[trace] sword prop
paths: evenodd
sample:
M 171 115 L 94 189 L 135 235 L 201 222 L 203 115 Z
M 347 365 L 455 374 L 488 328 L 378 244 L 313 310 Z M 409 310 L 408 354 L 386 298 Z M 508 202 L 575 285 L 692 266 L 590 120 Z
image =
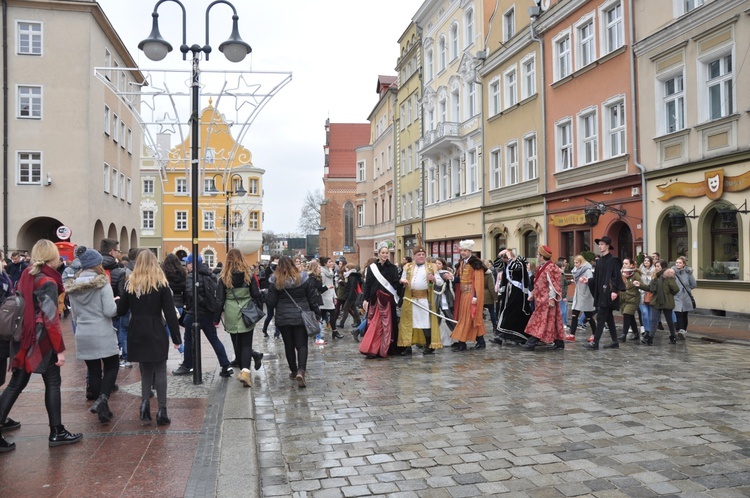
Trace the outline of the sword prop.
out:
M 403 299 L 410 302 L 414 305 L 426 311 L 431 314 L 450 322 L 455 323 L 457 324 L 458 322 L 443 315 L 435 312 L 415 301 L 409 298 L 405 297 Z

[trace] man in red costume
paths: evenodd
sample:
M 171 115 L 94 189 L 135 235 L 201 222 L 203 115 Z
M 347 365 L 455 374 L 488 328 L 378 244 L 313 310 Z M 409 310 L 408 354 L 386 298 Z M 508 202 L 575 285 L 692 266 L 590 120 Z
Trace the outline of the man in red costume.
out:
M 472 254 L 474 240 L 461 240 L 459 244 L 461 259 L 453 282 L 460 284 L 456 288 L 454 319 L 458 322 L 451 336 L 457 342 L 452 345 L 453 351 L 463 351 L 467 349 L 466 341 L 476 341 L 476 345 L 471 349 L 486 349 L 486 343 L 484 337 L 486 332 L 483 317 L 485 278 L 486 268 L 481 260 Z

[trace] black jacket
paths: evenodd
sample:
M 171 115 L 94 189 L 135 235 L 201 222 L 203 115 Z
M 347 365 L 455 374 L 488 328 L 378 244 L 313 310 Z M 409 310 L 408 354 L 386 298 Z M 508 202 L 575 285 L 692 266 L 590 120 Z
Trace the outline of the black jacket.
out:
M 597 307 L 608 307 L 620 309 L 619 292 L 624 291 L 626 287 L 621 274 L 622 264 L 620 259 L 609 253 L 600 258 L 596 265 L 593 281 L 593 287 L 591 284 L 592 280 L 588 280 L 591 292 L 594 298 L 594 302 Z M 611 295 L 612 292 L 618 292 L 618 298 L 612 302 Z
M 387 293 L 391 294 L 389 290 L 382 286 L 372 271 L 368 267 L 363 292 L 363 299 L 369 302 L 373 299 L 378 289 L 382 290 Z M 376 263 L 379 270 L 382 275 L 393 287 L 399 293 L 401 285 L 400 286 L 399 280 L 398 267 L 388 260 L 383 265 L 379 261 Z
M 102 265 L 104 270 L 109 271 L 110 283 L 115 297 L 120 296 L 120 281 L 124 278 L 125 274 L 124 268 L 109 254 L 101 253 L 103 258 Z
M 275 277 L 270 279 L 267 298 L 267 304 L 272 307 L 275 307 L 275 322 L 277 326 L 304 326 L 298 306 L 305 311 L 309 310 L 314 311 L 317 316 L 320 317 L 320 313 L 315 290 L 315 280 L 307 277 L 307 273 L 303 272 L 301 284 L 295 287 L 287 287 L 285 293 L 284 289 L 277 289 L 275 282 Z M 294 301 L 290 300 L 290 296 Z
M 251 275 L 251 280 L 250 284 L 247 284 L 244 279 L 245 275 L 241 272 L 237 271 L 232 271 L 232 289 L 238 289 L 250 286 L 250 297 L 255 300 L 257 305 L 262 309 L 262 305 L 259 300 L 261 296 L 261 292 L 255 277 Z M 214 323 L 219 323 L 227 297 L 232 298 L 232 290 L 227 290 L 226 286 L 223 280 L 219 279 L 217 291 L 217 299 L 220 305 L 220 310 L 214 313 Z
M 28 262 L 24 261 L 20 261 L 17 263 L 9 263 L 6 267 L 6 271 L 14 285 L 18 282 L 24 269 L 28 267 Z
M 172 289 L 174 303 L 176 308 L 184 308 L 184 294 L 186 286 L 186 273 L 178 272 L 170 275 L 166 275 L 171 291 Z
M 167 361 L 169 349 L 169 337 L 174 344 L 182 344 L 181 335 L 176 312 L 169 287 L 164 286 L 137 297 L 134 293 L 125 292 L 118 301 L 118 316 L 124 316 L 129 310 L 131 314 L 127 337 L 128 353 L 128 358 L 133 361 L 142 362 L 158 362 Z M 169 328 L 170 336 L 166 334 L 163 318 L 166 318 Z
M 206 279 L 212 279 L 216 286 L 216 280 L 211 271 L 205 264 L 200 263 L 197 269 L 198 275 L 198 314 L 209 314 L 213 316 L 213 313 L 206 306 L 206 288 L 207 286 Z M 194 288 L 193 281 L 193 273 L 192 271 L 187 274 L 184 296 L 183 297 L 184 311 L 194 317 L 193 306 L 194 296 L 193 292 Z

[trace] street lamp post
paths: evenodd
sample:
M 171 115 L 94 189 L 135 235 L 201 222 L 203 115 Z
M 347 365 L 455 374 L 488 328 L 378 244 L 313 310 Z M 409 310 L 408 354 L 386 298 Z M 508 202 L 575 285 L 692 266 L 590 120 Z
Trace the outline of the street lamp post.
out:
M 182 11 L 182 25 L 183 35 L 180 50 L 185 61 L 188 52 L 192 52 L 191 105 L 191 150 L 192 250 L 194 261 L 192 272 L 193 280 L 193 323 L 191 332 L 193 341 L 193 384 L 202 384 L 202 371 L 200 333 L 200 327 L 198 317 L 198 243 L 199 239 L 198 224 L 199 168 L 199 103 L 200 81 L 199 61 L 201 52 L 205 53 L 206 61 L 213 48 L 209 44 L 209 12 L 213 6 L 220 3 L 228 5 L 233 11 L 233 27 L 229 39 L 219 45 L 219 49 L 230 62 L 241 62 L 251 50 L 251 46 L 240 38 L 238 30 L 238 16 L 235 7 L 227 0 L 215 0 L 207 7 L 205 15 L 205 36 L 206 42 L 204 46 L 196 44 L 188 46 L 186 42 L 186 10 L 181 0 L 159 0 L 155 5 L 152 15 L 152 30 L 148 38 L 140 42 L 138 46 L 151 61 L 161 61 L 172 49 L 171 44 L 161 37 L 159 30 L 157 10 L 162 3 L 170 1 L 178 4 Z
M 213 196 L 222 193 L 225 195 L 225 214 L 224 223 L 226 231 L 225 242 L 226 253 L 228 253 L 230 249 L 230 197 L 235 196 L 244 197 L 247 192 L 243 186 L 242 178 L 240 174 L 235 173 L 228 178 L 226 184 L 223 184 L 223 192 L 216 189 L 216 178 L 224 175 L 218 174 L 214 175 L 212 181 L 212 190 L 208 193 Z M 233 190 L 226 187 L 231 187 L 235 178 L 239 178 L 239 183 L 237 188 Z M 232 218 L 232 243 L 233 241 L 233 232 L 235 225 L 235 220 Z

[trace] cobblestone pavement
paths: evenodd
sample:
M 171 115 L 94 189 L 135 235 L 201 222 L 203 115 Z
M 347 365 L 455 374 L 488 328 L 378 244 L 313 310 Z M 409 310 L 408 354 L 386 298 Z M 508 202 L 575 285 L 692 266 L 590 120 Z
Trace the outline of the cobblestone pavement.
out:
M 416 347 L 413 356 L 365 361 L 350 336 L 318 349 L 311 345 L 306 390 L 289 380 L 281 340 L 265 339 L 258 333 L 256 347 L 266 352 L 263 370 L 253 373 L 257 444 L 262 496 L 334 497 L 361 496 L 446 497 L 511 495 L 541 497 L 564 496 L 750 496 L 750 371 L 747 346 L 690 340 L 671 345 L 663 333 L 652 348 L 628 341 L 618 350 L 586 351 L 581 342 L 569 344 L 564 352 L 540 349 L 530 353 L 515 347 L 490 345 L 486 350 L 455 353 L 445 349 L 424 358 Z

